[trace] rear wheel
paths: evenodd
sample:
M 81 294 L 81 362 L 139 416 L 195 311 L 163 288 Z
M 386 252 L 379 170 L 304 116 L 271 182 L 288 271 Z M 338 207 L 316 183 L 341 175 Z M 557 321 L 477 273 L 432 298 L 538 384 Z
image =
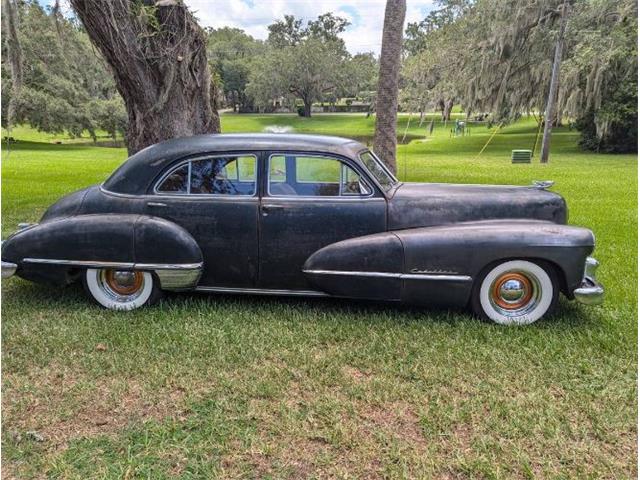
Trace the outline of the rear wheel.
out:
M 511 260 L 499 264 L 489 269 L 474 286 L 472 297 L 472 306 L 475 313 L 482 318 L 504 325 L 523 325 L 532 323 L 552 312 L 557 303 L 559 290 L 557 278 L 554 270 L 526 260 Z
M 161 298 L 162 293 L 154 276 L 149 272 L 112 269 L 87 269 L 83 278 L 83 283 L 88 294 L 99 304 L 108 309 L 121 310 L 131 310 L 157 302 Z

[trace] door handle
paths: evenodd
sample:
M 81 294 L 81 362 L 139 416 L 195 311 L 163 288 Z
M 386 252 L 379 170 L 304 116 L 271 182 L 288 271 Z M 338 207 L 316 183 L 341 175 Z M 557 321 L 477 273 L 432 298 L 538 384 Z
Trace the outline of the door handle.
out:
M 270 213 L 275 211 L 284 210 L 284 206 L 280 205 L 272 205 L 266 204 L 268 205 L 263 205 L 261 206 L 262 216 L 266 216 Z
M 151 207 L 155 207 L 162 208 L 167 206 L 167 204 L 166 203 L 158 202 L 147 202 L 147 206 Z

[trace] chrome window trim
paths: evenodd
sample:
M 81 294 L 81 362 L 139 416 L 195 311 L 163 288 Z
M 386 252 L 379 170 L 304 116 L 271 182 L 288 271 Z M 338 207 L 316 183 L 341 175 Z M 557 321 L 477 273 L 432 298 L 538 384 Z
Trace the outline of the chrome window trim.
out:
M 174 195 L 159 195 L 146 194 L 142 195 L 132 194 L 125 194 L 109 191 L 101 186 L 100 189 L 104 194 L 129 199 L 139 199 L 148 200 L 165 198 L 170 199 L 180 198 L 181 200 L 190 201 L 202 200 L 204 198 L 212 199 L 212 196 L 216 200 L 239 202 L 240 201 L 253 203 L 259 198 L 255 196 L 231 195 L 212 195 L 202 194 L 182 195 L 178 196 Z M 380 201 L 384 202 L 385 198 L 381 196 L 362 197 L 354 196 L 332 197 L 319 197 L 297 196 L 286 197 L 286 201 L 307 201 L 311 199 L 318 201 L 335 202 L 337 198 L 341 201 L 361 201 L 369 202 Z M 285 197 L 269 197 L 276 199 Z
M 467 282 L 472 280 L 472 277 L 465 275 L 439 274 L 422 274 L 382 272 L 348 271 L 312 269 L 314 270 L 303 270 L 303 272 L 308 274 L 325 275 L 354 276 L 360 277 L 389 278 L 415 280 L 427 280 L 450 281 L 463 281 Z
M 371 185 L 368 178 L 340 157 L 327 154 L 308 154 L 300 152 L 282 152 L 280 153 L 271 153 L 267 160 L 266 172 L 267 196 L 271 198 L 286 198 L 287 200 L 296 199 L 306 200 L 313 199 L 330 199 L 334 202 L 336 199 L 345 200 L 365 200 L 375 196 L 375 190 Z M 271 161 L 274 156 L 303 156 L 309 158 L 319 158 L 337 161 L 342 165 L 346 165 L 354 171 L 366 184 L 370 191 L 369 195 L 359 195 L 355 194 L 345 195 L 334 195 L 330 196 L 320 195 L 275 195 L 270 192 L 270 171 Z M 296 183 L 316 183 L 314 182 L 297 182 L 296 178 Z M 286 183 L 286 179 L 282 182 L 273 182 L 276 183 Z M 325 182 L 328 183 L 336 183 L 334 182 Z
M 385 195 L 391 190 L 399 185 L 400 181 L 395 177 L 384 163 L 384 162 L 379 159 L 372 150 L 367 148 L 362 150 L 357 154 L 358 160 L 362 165 L 363 169 L 367 171 L 368 175 L 372 178 L 375 183 Z M 364 162 L 360 156 L 365 153 L 370 153 L 374 158 L 377 162 L 390 177 L 394 181 L 388 188 L 384 188 L 382 185 L 369 169 Z
M 158 196 L 179 197 L 195 196 L 208 197 L 238 197 L 253 198 L 257 197 L 258 191 L 258 156 L 254 153 L 238 153 L 230 152 L 222 154 L 202 155 L 182 160 L 168 168 L 166 172 L 161 177 L 154 185 L 152 193 Z M 191 194 L 191 162 L 226 157 L 253 157 L 254 161 L 254 167 L 255 175 L 253 192 L 247 195 L 213 194 Z M 186 164 L 188 165 L 188 170 L 187 193 L 179 192 L 166 192 L 158 190 L 159 187 L 169 175 Z
M 385 198 L 372 196 L 367 197 L 351 196 L 276 196 L 271 196 L 267 197 L 262 197 L 266 199 L 269 198 L 275 200 L 286 200 L 287 202 L 294 201 L 304 201 L 308 203 L 311 200 L 321 202 L 335 203 L 336 202 L 386 202 Z

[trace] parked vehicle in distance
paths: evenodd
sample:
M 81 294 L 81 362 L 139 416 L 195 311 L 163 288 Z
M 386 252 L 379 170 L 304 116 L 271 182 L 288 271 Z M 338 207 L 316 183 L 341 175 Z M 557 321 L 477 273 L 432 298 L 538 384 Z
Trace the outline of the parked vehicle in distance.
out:
M 595 278 L 596 261 L 589 256 L 594 248 L 594 235 L 588 229 L 567 225 L 567 208 L 563 197 L 546 190 L 550 184 L 541 183 L 526 187 L 399 182 L 370 150 L 356 141 L 336 137 L 284 134 L 224 134 L 174 139 L 147 148 L 130 157 L 102 184 L 70 194 L 48 208 L 39 224 L 25 226 L 2 244 L 2 277 L 15 275 L 31 281 L 67 284 L 81 279 L 91 297 L 105 308 L 129 310 L 156 302 L 164 290 L 339 297 L 392 301 L 421 305 L 470 306 L 478 316 L 502 324 L 528 324 L 553 311 L 560 293 L 586 304 L 601 303 L 604 289 Z

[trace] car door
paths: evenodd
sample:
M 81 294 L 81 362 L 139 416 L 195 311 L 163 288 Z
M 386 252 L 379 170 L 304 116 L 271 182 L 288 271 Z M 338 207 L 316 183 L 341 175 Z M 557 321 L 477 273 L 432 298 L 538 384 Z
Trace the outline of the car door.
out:
M 255 287 L 258 276 L 258 215 L 259 203 L 257 183 L 258 155 L 254 153 L 226 153 L 200 156 L 173 164 L 156 184 L 153 196 L 146 202 L 146 210 L 148 214 L 165 218 L 176 223 L 186 229 L 200 246 L 204 259 L 203 273 L 199 282 L 200 286 L 247 288 Z
M 345 158 L 329 155 L 283 152 L 272 152 L 265 160 L 259 222 L 259 287 L 267 289 L 303 290 L 310 288 L 302 271 L 303 265 L 309 256 L 322 247 L 342 240 L 384 231 L 386 227 L 386 200 L 356 163 Z

